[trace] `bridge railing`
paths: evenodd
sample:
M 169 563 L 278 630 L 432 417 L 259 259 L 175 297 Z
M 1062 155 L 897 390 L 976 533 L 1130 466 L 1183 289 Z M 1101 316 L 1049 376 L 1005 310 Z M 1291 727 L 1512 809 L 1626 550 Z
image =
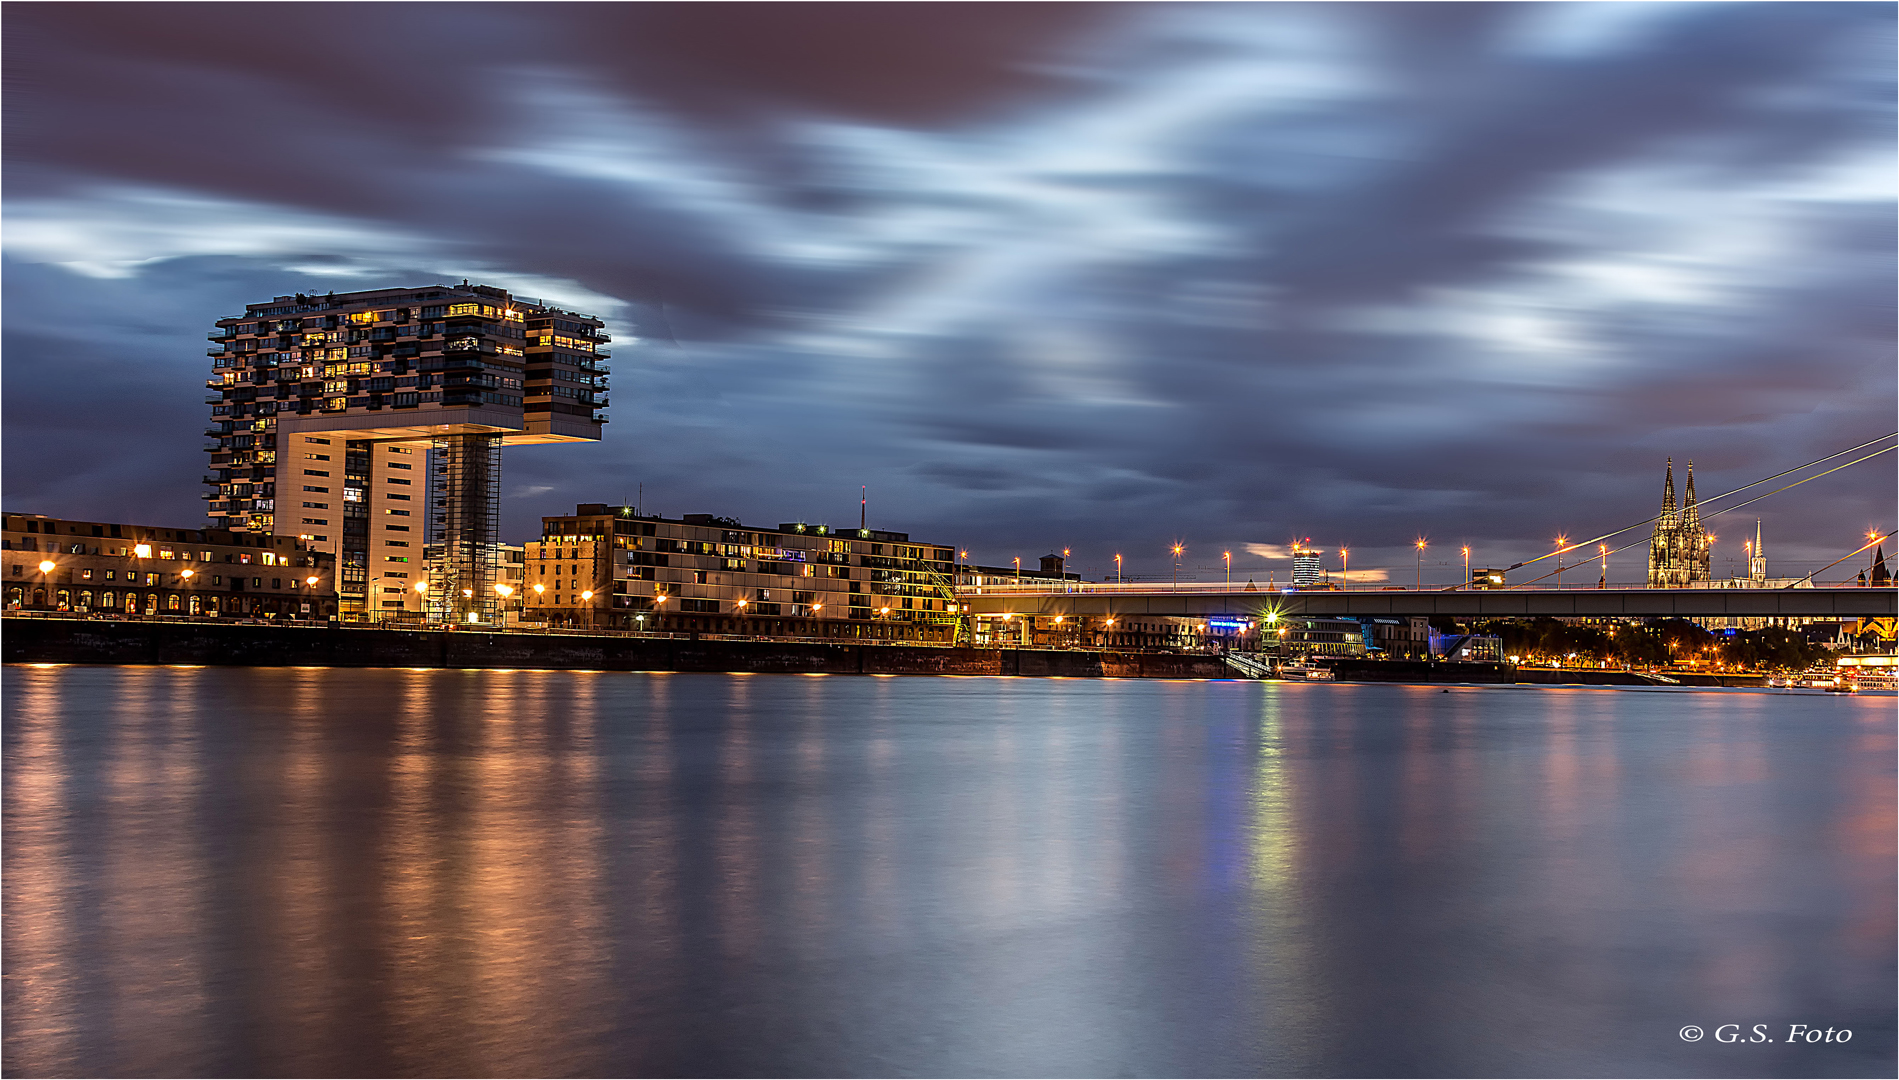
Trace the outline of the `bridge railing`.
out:
M 962 596 L 1117 594 L 1161 595 L 1172 594 L 1228 594 L 1254 591 L 1263 595 L 1325 593 L 1375 594 L 1384 592 L 1471 593 L 1529 591 L 1540 592 L 1580 592 L 1648 590 L 1646 582 L 1609 582 L 1604 586 L 1593 580 L 1582 584 L 1542 582 L 1491 589 L 1474 589 L 1449 585 L 1425 585 L 1420 589 L 1410 585 L 1380 584 L 1297 588 L 1280 583 L 1173 582 L 1044 582 L 1013 584 L 958 585 L 955 591 Z M 1802 582 L 1794 588 L 1855 588 L 1856 580 Z M 1702 586 L 1712 591 L 1772 591 L 1780 585 L 1763 589 Z M 1656 591 L 1681 591 L 1677 589 L 1660 589 Z

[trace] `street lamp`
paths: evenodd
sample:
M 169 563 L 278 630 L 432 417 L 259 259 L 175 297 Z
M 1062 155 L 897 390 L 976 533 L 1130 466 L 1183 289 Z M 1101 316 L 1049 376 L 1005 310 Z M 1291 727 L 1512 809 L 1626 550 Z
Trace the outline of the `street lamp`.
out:
M 1173 584 L 1173 590 L 1177 592 L 1178 584 L 1178 577 L 1179 563 L 1183 550 L 1183 545 L 1179 543 L 1175 543 L 1172 547 L 1172 552 L 1174 559 Z
M 180 571 L 180 575 L 186 582 L 188 584 L 191 578 L 195 575 L 195 571 L 189 568 L 185 568 Z
M 1349 588 L 1349 549 L 1342 544 L 1339 549 L 1342 563 L 1342 586 Z
M 1021 558 L 1018 556 L 1013 559 L 1015 567 L 1016 577 L 1016 584 L 1021 585 Z
M 1559 591 L 1561 586 L 1560 576 L 1562 568 L 1561 557 L 1567 542 L 1566 535 L 1559 534 L 1555 539 L 1556 549 L 1555 555 L 1556 559 L 1556 568 L 1555 573 L 1556 587 Z
M 314 575 L 309 575 L 305 580 L 307 586 L 313 588 L 318 584 L 319 580 L 318 576 Z M 426 582 L 422 584 L 426 587 Z
M 501 597 L 505 599 L 511 596 L 514 590 L 512 587 L 504 583 L 498 583 L 493 586 L 495 592 Z
M 1421 575 L 1422 555 L 1428 544 L 1424 538 L 1420 538 L 1415 541 L 1415 546 L 1417 554 L 1417 571 L 1415 588 L 1421 592 Z
M 1461 547 L 1465 573 L 1464 578 L 1464 582 L 1467 586 L 1470 581 L 1470 559 L 1471 549 L 1467 544 Z
M 1606 589 L 1606 581 L 1607 557 L 1609 550 L 1605 544 L 1598 544 L 1601 563 L 1601 578 L 1599 582 L 1599 589 Z
M 1223 551 L 1223 557 L 1225 565 L 1226 586 L 1230 590 L 1231 580 L 1231 551 Z
M 1120 553 L 1116 553 L 1114 557 L 1117 573 L 1117 583 L 1124 584 L 1124 576 L 1122 572 L 1123 566 L 1123 558 Z

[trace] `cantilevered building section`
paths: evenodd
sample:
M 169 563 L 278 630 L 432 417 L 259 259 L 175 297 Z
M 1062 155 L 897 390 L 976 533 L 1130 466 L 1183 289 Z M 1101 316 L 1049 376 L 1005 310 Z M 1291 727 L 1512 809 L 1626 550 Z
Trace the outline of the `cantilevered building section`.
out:
M 209 512 L 214 526 L 298 535 L 315 549 L 337 553 L 339 592 L 345 616 L 489 623 L 494 617 L 501 447 L 511 445 L 599 440 L 607 377 L 601 320 L 490 287 L 464 285 L 278 297 L 218 322 L 211 389 Z

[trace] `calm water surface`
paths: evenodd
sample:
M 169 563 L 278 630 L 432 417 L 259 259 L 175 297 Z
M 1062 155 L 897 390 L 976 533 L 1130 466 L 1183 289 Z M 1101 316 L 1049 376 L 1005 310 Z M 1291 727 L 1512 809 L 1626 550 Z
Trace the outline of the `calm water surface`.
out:
M 1893 700 L 1755 694 L 1189 682 L 517 672 L 7 667 L 4 680 L 4 1070 L 11 1075 L 984 1075 L 1893 1075 L 1895 1060 L 1895 727 Z M 1786 1044 L 1789 1023 L 1852 1029 L 1850 1044 Z M 1759 1025 L 1775 1043 L 1718 1045 L 1718 1024 Z

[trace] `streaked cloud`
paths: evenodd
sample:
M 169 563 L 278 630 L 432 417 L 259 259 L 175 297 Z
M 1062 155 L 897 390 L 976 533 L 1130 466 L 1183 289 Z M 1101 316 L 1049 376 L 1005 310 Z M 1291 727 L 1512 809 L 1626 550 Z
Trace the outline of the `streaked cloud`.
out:
M 536 515 L 645 484 L 650 505 L 769 521 L 852 516 L 861 483 L 882 523 L 976 547 L 982 559 L 1049 546 L 1114 547 L 1155 565 L 1175 535 L 1283 559 L 1226 536 L 1329 536 L 1405 571 L 1412 536 L 1457 537 L 1499 554 L 1649 513 L 1662 456 L 1695 457 L 1712 483 L 1741 482 L 1890 428 L 1893 394 L 1893 25 L 1889 8 L 1818 5 L 1496 4 L 892 7 L 475 6 L 446 28 L 421 7 L 392 6 L 368 39 L 314 8 L 126 9 L 108 26 L 53 5 L 10 12 L 5 254 L 9 284 L 8 483 L 15 499 L 83 498 L 170 519 L 197 511 L 190 455 L 124 464 L 79 489 L 44 481 L 62 443 L 37 422 L 61 390 L 32 366 L 66 323 L 129 302 L 140 316 L 101 326 L 76 352 L 103 371 L 127 356 L 153 357 L 146 394 L 177 383 L 175 411 L 104 399 L 113 429 L 190 445 L 201 334 L 214 317 L 269 294 L 472 277 L 603 314 L 616 338 L 612 423 L 599 447 L 526 450 L 508 459 L 517 532 Z M 1893 512 L 1889 483 L 1793 492 L 1768 524 L 1786 558 Z M 334 60 L 320 71 L 245 59 L 244 42 L 290 34 Z M 399 44 L 446 33 L 432 63 Z

